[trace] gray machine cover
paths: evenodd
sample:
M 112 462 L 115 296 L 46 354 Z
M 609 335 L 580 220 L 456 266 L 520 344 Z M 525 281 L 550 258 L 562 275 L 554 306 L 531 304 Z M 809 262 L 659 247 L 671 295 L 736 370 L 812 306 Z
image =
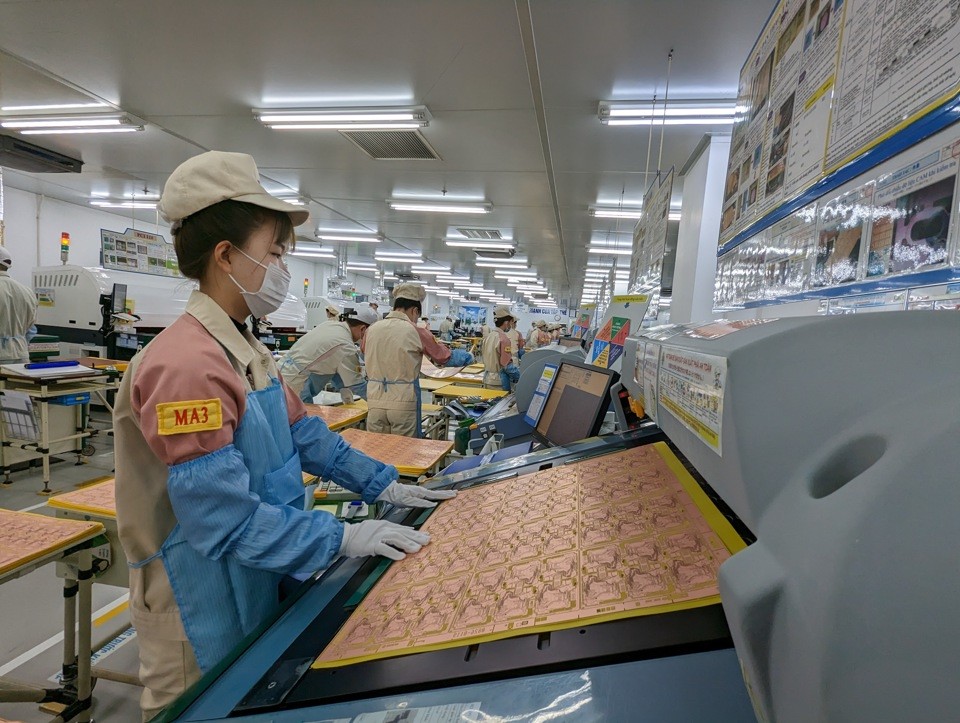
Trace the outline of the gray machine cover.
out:
M 777 320 L 707 341 L 682 334 L 661 342 L 663 346 L 726 357 L 727 375 L 722 411 L 722 458 L 679 422 L 661 403 L 657 407 L 660 427 L 759 539 L 729 560 L 720 569 L 721 598 L 759 719 L 773 721 L 946 721 L 960 718 L 960 314 L 944 311 L 907 311 Z M 636 360 L 628 358 L 623 367 L 631 375 Z

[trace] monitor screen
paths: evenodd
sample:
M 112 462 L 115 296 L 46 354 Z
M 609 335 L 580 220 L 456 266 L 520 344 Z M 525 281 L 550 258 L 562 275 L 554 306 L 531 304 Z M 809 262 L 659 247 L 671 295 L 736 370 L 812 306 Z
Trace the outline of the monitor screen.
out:
M 609 392 L 611 385 L 618 381 L 620 375 L 613 371 L 577 362 L 561 361 L 535 430 L 537 438 L 554 445 L 562 445 L 581 440 L 597 434 L 602 423 L 610 402 Z
M 115 284 L 113 286 L 113 290 L 111 296 L 111 312 L 115 314 L 124 313 L 126 310 L 126 306 L 127 286 L 124 284 Z
M 577 348 L 581 348 L 582 344 L 580 339 L 573 337 L 561 337 L 559 340 L 559 345 L 563 347 Z

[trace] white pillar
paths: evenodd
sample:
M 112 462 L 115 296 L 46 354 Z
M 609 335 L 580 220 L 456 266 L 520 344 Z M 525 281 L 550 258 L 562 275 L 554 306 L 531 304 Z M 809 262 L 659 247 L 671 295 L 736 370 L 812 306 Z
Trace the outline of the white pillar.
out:
M 713 302 L 723 190 L 730 145 L 730 135 L 711 135 L 707 143 L 701 144 L 686 165 L 686 172 L 683 176 L 683 199 L 677 246 L 675 270 L 673 276 L 670 321 L 676 323 L 707 321 L 713 318 Z

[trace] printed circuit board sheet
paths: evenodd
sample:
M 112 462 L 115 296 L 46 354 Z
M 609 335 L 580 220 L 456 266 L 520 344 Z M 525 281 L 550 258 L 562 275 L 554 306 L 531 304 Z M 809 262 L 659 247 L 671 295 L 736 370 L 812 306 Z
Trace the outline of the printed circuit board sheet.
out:
M 720 602 L 716 576 L 720 563 L 745 545 L 664 443 L 658 443 L 461 491 L 457 497 L 442 504 L 423 526 L 433 539 L 422 551 L 390 566 L 313 665 L 331 667 L 634 616 L 664 612 Z
M 4 573 L 19 566 L 57 550 L 69 548 L 72 543 L 88 539 L 103 531 L 103 525 L 98 522 L 87 522 L 57 519 L 43 515 L 5 510 L 0 510 L 0 573 Z

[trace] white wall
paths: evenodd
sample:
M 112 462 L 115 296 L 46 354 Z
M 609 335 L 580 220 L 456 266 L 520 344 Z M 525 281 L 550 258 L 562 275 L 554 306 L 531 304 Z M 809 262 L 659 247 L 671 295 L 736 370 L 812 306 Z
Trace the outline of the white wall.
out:
M 679 229 L 670 313 L 670 322 L 677 323 L 705 321 L 713 318 L 713 304 L 722 198 L 730 140 L 730 136 L 713 136 L 683 179 L 683 202 Z
M 4 203 L 5 243 L 14 260 L 10 275 L 29 287 L 32 283 L 31 272 L 35 266 L 60 265 L 60 233 L 69 232 L 71 239 L 69 262 L 81 266 L 98 266 L 100 262 L 100 230 L 105 229 L 121 232 L 130 227 L 162 235 L 168 241 L 173 241 L 168 225 L 162 222 L 147 224 L 123 215 L 40 196 L 4 185 L 3 191 Z M 334 268 L 295 257 L 287 257 L 291 275 L 291 292 L 303 298 L 303 279 L 310 279 L 310 295 L 323 295 L 326 291 L 326 278 L 333 273 Z M 364 277 L 356 277 L 362 286 Z

